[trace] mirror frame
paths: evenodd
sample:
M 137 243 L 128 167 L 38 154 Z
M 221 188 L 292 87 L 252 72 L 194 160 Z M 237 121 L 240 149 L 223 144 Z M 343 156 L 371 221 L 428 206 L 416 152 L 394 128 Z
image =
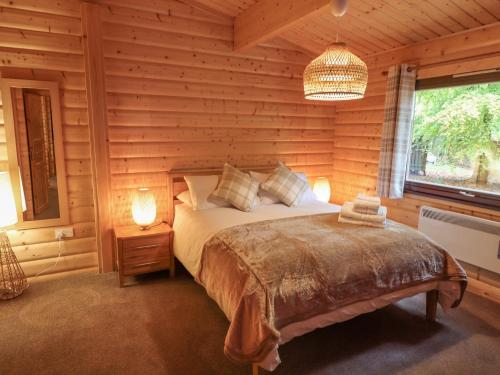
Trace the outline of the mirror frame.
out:
M 0 81 L 0 93 L 3 101 L 4 123 L 7 147 L 8 167 L 15 198 L 18 217 L 18 222 L 12 229 L 31 229 L 56 226 L 64 226 L 69 224 L 70 220 L 68 200 L 64 150 L 60 100 L 58 82 L 1 78 Z M 59 202 L 59 218 L 38 220 L 33 220 L 25 221 L 23 217 L 18 155 L 17 157 L 17 145 L 11 88 L 48 90 L 50 92 L 52 119 L 57 176 L 57 183 Z

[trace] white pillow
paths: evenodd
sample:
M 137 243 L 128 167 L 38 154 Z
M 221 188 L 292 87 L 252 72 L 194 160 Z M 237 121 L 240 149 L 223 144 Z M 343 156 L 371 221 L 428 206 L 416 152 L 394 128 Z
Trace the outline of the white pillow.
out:
M 259 193 L 258 193 L 261 205 L 266 205 L 280 203 L 279 199 L 273 195 L 259 188 Z M 307 188 L 305 192 L 298 203 L 300 205 L 318 201 L 316 196 L 308 184 Z M 250 175 L 260 183 L 265 182 L 271 174 L 269 173 L 264 173 L 252 171 L 251 170 Z M 294 172 L 300 179 L 307 182 L 307 178 L 305 174 L 301 172 Z
M 318 201 L 317 197 L 316 196 L 310 187 L 309 183 L 305 192 L 302 196 L 298 204 L 300 205 L 314 202 Z M 296 172 L 295 174 L 302 180 L 307 182 L 307 178 L 305 174 L 301 172 Z
M 188 186 L 193 210 L 201 210 L 220 207 L 231 207 L 230 203 L 220 200 L 211 199 L 211 201 L 207 200 L 211 193 L 216 189 L 219 179 L 218 175 L 210 175 L 206 176 L 183 176 Z
M 178 199 L 183 203 L 184 203 L 190 207 L 192 207 L 192 203 L 191 198 L 189 191 L 190 190 L 186 190 L 181 193 L 177 195 L 177 199 Z

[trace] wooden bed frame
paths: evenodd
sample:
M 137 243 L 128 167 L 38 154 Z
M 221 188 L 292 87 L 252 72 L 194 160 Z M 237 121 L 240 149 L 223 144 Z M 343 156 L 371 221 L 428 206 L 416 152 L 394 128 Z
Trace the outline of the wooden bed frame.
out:
M 169 225 L 173 225 L 175 210 L 175 205 L 182 203 L 176 196 L 188 188 L 183 176 L 204 175 L 222 175 L 222 169 L 213 169 L 196 169 L 174 170 L 167 173 L 168 206 L 168 213 L 167 220 Z M 438 290 L 433 290 L 426 292 L 426 320 L 429 322 L 434 322 L 436 318 L 439 292 Z M 266 173 L 272 172 L 274 168 L 267 166 L 263 167 L 241 168 L 247 171 L 251 170 Z M 253 363 L 252 366 L 252 375 L 261 375 L 268 372 L 268 371 L 261 369 L 257 364 Z

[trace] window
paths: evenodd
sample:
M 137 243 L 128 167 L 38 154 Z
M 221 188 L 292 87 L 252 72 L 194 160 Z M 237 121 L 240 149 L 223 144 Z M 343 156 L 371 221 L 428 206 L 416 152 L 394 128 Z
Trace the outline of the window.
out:
M 405 191 L 500 209 L 500 72 L 494 72 L 457 77 L 443 77 L 417 81 L 412 136 L 411 150 L 407 166 L 407 176 L 405 186 Z

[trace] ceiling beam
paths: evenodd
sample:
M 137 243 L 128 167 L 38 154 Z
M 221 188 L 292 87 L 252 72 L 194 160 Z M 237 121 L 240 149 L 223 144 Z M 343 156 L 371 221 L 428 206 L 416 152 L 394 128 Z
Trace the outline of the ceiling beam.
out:
M 305 17 L 322 10 L 330 5 L 330 0 L 262 0 L 247 9 L 235 18 L 234 29 L 234 49 L 237 51 L 242 51 L 276 36 L 285 29 L 291 26 Z

